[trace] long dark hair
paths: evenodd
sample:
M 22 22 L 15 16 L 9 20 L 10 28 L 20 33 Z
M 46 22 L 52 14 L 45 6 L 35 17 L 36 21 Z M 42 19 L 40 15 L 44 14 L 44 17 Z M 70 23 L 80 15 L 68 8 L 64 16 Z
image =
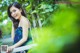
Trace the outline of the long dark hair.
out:
M 21 14 L 26 17 L 26 14 L 21 5 L 22 4 L 17 3 L 19 2 L 15 2 L 11 4 L 10 4 L 8 8 L 8 12 L 7 10 L 8 15 L 12 21 L 13 23 L 13 24 L 15 30 L 18 26 L 19 22 L 18 18 L 17 20 L 11 16 L 10 8 L 13 6 L 19 9 L 23 9 L 22 10 Z

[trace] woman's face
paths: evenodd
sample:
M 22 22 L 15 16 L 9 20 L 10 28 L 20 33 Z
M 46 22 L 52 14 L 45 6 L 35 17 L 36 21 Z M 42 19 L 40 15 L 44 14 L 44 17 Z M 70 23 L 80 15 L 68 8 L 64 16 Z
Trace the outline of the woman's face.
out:
M 20 19 L 21 15 L 21 11 L 22 13 L 21 9 L 19 9 L 14 6 L 13 6 L 10 8 L 11 16 L 16 19 Z

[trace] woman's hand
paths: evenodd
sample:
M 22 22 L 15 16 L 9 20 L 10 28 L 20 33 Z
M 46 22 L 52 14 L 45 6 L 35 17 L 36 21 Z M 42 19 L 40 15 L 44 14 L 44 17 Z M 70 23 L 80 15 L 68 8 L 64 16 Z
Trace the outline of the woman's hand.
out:
M 14 48 L 15 47 L 11 46 L 7 48 L 9 49 L 8 50 L 7 53 L 11 53 Z

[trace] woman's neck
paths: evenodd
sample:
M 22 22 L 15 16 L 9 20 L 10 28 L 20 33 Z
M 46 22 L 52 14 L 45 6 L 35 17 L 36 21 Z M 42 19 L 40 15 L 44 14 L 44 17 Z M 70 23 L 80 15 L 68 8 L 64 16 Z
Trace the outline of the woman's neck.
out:
M 21 16 L 19 20 L 19 24 L 18 26 L 22 26 L 21 25 L 20 23 L 21 23 L 23 18 L 25 17 L 23 16 Z

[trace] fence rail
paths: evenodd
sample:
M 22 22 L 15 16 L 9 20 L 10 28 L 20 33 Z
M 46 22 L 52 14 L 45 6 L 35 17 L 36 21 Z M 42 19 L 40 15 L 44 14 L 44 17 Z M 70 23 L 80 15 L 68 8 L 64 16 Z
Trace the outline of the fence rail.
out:
M 37 46 L 36 42 L 35 44 L 32 44 L 20 47 L 16 48 L 13 49 L 12 53 L 18 52 L 31 49 Z
M 37 46 L 37 44 L 35 42 L 34 44 L 30 44 L 25 46 L 19 47 L 13 49 L 12 53 L 18 52 L 31 49 Z M 1 41 L 3 45 L 4 43 L 4 45 L 9 43 L 10 44 L 14 41 L 10 38 L 5 38 L 7 39 L 0 39 L 0 43 Z M 4 53 L 5 53 L 5 52 L 4 51 Z

